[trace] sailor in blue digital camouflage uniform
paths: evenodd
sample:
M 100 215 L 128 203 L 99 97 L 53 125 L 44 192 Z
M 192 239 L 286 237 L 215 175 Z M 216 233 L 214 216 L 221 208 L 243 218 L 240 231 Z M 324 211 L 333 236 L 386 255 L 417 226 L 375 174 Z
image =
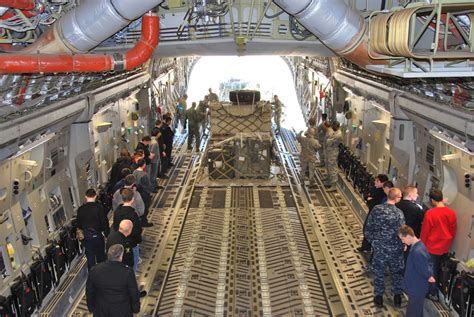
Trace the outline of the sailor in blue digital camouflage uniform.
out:
M 374 283 L 375 293 L 374 302 L 377 307 L 383 307 L 383 296 L 385 287 L 384 278 L 385 268 L 388 267 L 392 278 L 392 291 L 394 295 L 394 306 L 401 307 L 403 270 L 404 263 L 403 258 L 403 245 L 398 236 L 398 231 L 405 223 L 403 212 L 394 205 L 399 202 L 402 197 L 400 189 L 396 188 L 391 188 L 388 193 L 386 203 L 375 206 L 368 217 L 365 229 L 365 235 L 372 246 L 374 251 L 372 262 L 374 277 Z

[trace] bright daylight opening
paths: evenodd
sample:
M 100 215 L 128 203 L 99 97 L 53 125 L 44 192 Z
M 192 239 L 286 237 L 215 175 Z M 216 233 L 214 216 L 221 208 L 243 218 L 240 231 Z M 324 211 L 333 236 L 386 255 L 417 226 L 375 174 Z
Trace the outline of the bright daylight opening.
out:
M 191 73 L 189 84 L 187 92 L 188 98 L 188 107 L 194 101 L 198 104 L 208 92 L 208 88 L 212 88 L 213 92 L 217 93 L 221 100 L 228 100 L 228 91 L 236 89 L 248 89 L 260 91 L 262 100 L 273 101 L 273 96 L 277 94 L 284 105 L 281 124 L 284 128 L 293 129 L 298 132 L 307 128 L 298 102 L 291 72 L 288 66 L 283 59 L 277 56 L 253 56 L 251 57 L 202 57 L 195 65 Z

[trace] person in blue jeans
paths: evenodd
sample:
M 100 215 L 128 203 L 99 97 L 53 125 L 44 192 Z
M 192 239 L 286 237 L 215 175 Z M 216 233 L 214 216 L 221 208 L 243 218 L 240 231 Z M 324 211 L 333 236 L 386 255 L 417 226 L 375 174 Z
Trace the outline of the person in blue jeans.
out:
M 411 246 L 407 260 L 403 283 L 403 287 L 405 292 L 409 298 L 406 313 L 406 317 L 419 317 L 423 316 L 423 309 L 425 297 L 429 289 L 429 283 L 434 283 L 435 279 L 433 275 L 432 267 L 430 263 L 430 256 L 423 242 L 417 238 L 412 228 L 404 224 L 399 230 L 399 237 L 404 244 L 408 246 Z
M 89 270 L 98 263 L 105 261 L 106 260 L 104 234 L 106 237 L 109 233 L 109 223 L 103 208 L 102 205 L 96 202 L 97 194 L 94 189 L 91 188 L 86 191 L 85 197 L 86 201 L 82 206 L 80 206 L 77 212 L 77 225 L 79 229 L 83 230 L 84 234 L 84 238 L 83 240 L 88 267 Z
M 114 212 L 113 222 L 112 226 L 115 231 L 119 230 L 119 226 L 122 220 L 126 219 L 131 221 L 133 225 L 132 232 L 127 238 L 129 245 L 133 250 L 134 266 L 134 270 L 136 273 L 138 269 L 139 255 L 139 245 L 142 240 L 142 227 L 140 219 L 135 211 L 133 207 L 134 199 L 134 190 L 131 188 L 123 188 L 120 193 L 123 202 Z

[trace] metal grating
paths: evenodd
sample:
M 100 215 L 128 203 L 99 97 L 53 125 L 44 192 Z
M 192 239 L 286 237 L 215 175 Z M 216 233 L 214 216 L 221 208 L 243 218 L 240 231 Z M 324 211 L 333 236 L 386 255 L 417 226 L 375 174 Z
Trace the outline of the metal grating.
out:
M 290 213 L 285 203 L 284 192 L 290 189 L 277 187 L 228 187 L 226 188 L 207 188 L 194 192 L 201 197 L 199 207 L 189 209 L 170 271 L 157 310 L 159 316 L 180 316 L 190 310 L 194 316 L 212 315 L 219 316 L 235 315 L 240 316 L 298 316 L 300 312 L 305 312 L 306 316 L 326 316 L 330 311 L 328 300 L 338 301 L 336 293 L 332 293 L 332 298 L 326 297 L 325 288 L 317 272 L 321 265 L 314 263 L 302 226 L 294 210 Z M 216 196 L 222 197 L 225 202 L 223 208 L 213 208 L 212 204 Z M 260 202 L 261 197 L 271 200 L 272 208 L 262 208 L 268 205 L 268 201 Z
M 164 290 L 161 296 L 158 315 L 180 315 L 187 311 L 199 311 L 199 315 L 212 315 L 215 310 L 215 290 L 217 289 L 218 277 L 214 270 L 219 264 L 219 253 L 220 247 L 218 239 L 211 237 L 220 235 L 216 234 L 223 225 L 222 217 L 217 211 L 210 209 L 212 198 L 205 188 L 200 194 L 199 208 L 192 208 L 188 210 L 182 233 L 175 254 L 173 264 L 167 278 Z

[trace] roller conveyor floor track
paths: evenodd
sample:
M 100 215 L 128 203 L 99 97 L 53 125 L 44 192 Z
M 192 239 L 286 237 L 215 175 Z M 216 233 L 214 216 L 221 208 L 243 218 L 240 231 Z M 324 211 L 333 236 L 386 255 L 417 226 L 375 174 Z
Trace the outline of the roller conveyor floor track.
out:
M 330 316 L 332 309 L 340 304 L 336 290 L 320 275 L 327 275 L 326 268 L 315 268 L 321 265 L 314 260 L 296 211 L 290 187 L 249 187 L 234 187 L 196 188 L 193 197 L 195 204 L 190 206 L 175 254 L 156 311 L 156 316 Z

